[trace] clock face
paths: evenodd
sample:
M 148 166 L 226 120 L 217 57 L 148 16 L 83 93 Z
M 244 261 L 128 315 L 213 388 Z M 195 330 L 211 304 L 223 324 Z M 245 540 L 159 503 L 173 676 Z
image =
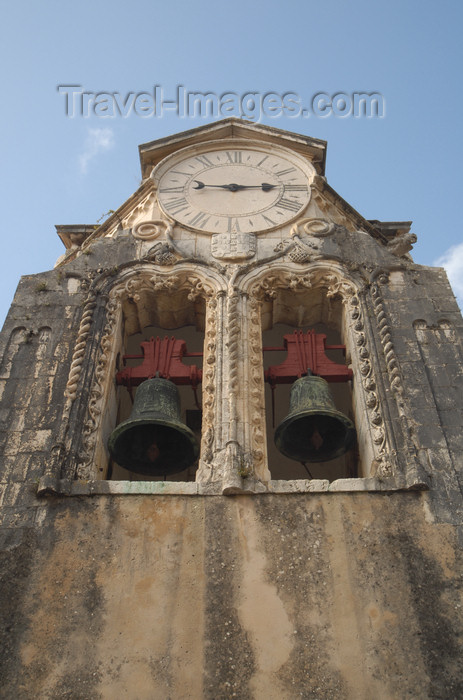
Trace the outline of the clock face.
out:
M 310 200 L 309 181 L 314 173 L 313 166 L 290 154 L 282 153 L 278 150 L 252 149 L 235 145 L 228 148 L 223 147 L 192 154 L 161 165 L 153 176 L 157 183 L 159 205 L 168 216 L 186 226 L 211 233 L 254 232 L 275 228 L 284 224 L 300 215 Z

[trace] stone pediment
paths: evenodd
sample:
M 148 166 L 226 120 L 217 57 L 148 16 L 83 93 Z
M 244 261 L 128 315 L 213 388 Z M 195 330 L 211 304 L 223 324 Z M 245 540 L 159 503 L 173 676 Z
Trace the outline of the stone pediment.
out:
M 239 139 L 282 146 L 297 152 L 311 161 L 319 175 L 324 176 L 327 145 L 326 141 L 264 125 L 236 118 L 227 118 L 213 123 L 140 145 L 139 152 L 143 179 L 149 177 L 152 168 L 164 158 L 177 150 L 192 145 L 197 145 L 214 140 Z
M 313 175 L 309 177 L 310 202 L 307 208 L 299 211 L 299 218 L 321 218 L 336 225 L 344 227 L 349 233 L 360 232 L 368 235 L 394 255 L 401 257 L 407 254 L 416 238 L 409 230 L 411 222 L 383 222 L 366 219 L 347 202 L 328 184 L 324 175 L 326 152 L 326 141 L 235 118 L 230 118 L 140 145 L 139 150 L 143 181 L 138 189 L 100 225 L 57 226 L 57 231 L 67 250 L 57 264 L 67 263 L 82 251 L 90 247 L 95 240 L 103 237 L 112 238 L 121 231 L 131 234 L 139 241 L 148 241 L 157 238 L 161 241 L 166 236 L 160 235 L 169 227 L 174 238 L 200 239 L 200 248 L 204 248 L 204 237 L 218 232 L 205 227 L 184 225 L 176 220 L 175 212 L 164 212 L 159 205 L 157 190 L 158 182 L 151 172 L 162 170 L 166 157 L 169 163 L 177 153 L 191 152 L 197 148 L 199 153 L 212 144 L 224 144 L 225 149 L 235 142 L 245 149 L 254 148 L 291 151 L 297 157 L 304 160 L 312 170 Z M 232 243 L 224 241 L 224 235 L 212 238 L 211 256 L 225 261 L 232 259 L 236 261 L 253 258 L 256 247 L 254 229 L 243 230 L 238 227 L 227 232 L 234 237 Z M 282 240 L 290 235 L 290 226 L 279 225 L 268 231 L 255 229 L 258 237 L 275 239 L 279 233 Z M 230 258 L 229 246 L 239 251 Z M 293 201 L 286 199 L 287 207 L 292 206 Z M 199 222 L 203 215 L 195 215 Z M 197 248 L 196 244 L 191 243 L 192 250 Z

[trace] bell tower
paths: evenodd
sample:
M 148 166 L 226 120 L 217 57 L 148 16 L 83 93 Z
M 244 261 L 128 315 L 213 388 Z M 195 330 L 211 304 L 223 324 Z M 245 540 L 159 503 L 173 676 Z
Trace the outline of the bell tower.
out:
M 22 278 L 1 336 L 2 465 L 0 475 L 3 594 L 12 604 L 2 612 L 5 643 L 3 685 L 10 697 L 171 698 L 451 698 L 461 696 L 461 548 L 463 417 L 463 321 L 443 269 L 415 265 L 410 253 L 416 238 L 409 222 L 367 220 L 330 187 L 325 176 L 326 142 L 233 118 L 141 145 L 142 185 L 102 225 L 56 226 L 66 250 L 52 271 Z

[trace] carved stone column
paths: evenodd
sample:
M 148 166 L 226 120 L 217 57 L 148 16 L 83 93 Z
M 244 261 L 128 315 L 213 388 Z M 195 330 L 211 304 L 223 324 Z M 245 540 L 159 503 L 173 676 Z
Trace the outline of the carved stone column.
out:
M 206 305 L 206 320 L 203 368 L 202 403 L 203 414 L 202 419 L 202 435 L 200 459 L 195 481 L 204 484 L 220 480 L 220 455 L 224 449 L 223 432 L 223 388 L 220 378 L 223 372 L 224 358 L 224 338 L 223 333 L 225 313 L 225 291 L 221 290 L 216 294 L 211 295 L 208 299 Z
M 213 428 L 203 416 L 203 446 L 205 458 L 201 457 L 200 470 L 197 478 L 198 482 L 221 482 L 222 493 L 232 493 L 261 490 L 260 480 L 268 478 L 268 472 L 263 467 L 265 450 L 262 439 L 257 450 L 255 436 L 258 429 L 262 435 L 263 408 L 263 380 L 261 355 L 256 366 L 255 353 L 261 350 L 259 309 L 238 287 L 230 283 L 226 294 L 217 295 L 215 314 L 216 322 L 216 374 L 222 380 L 217 382 L 215 411 L 211 416 L 214 421 Z M 261 410 L 257 416 L 253 410 L 256 390 L 262 395 L 260 403 Z M 209 449 L 209 436 L 213 431 L 215 435 L 213 449 Z M 260 371 L 260 388 L 258 388 L 257 375 Z

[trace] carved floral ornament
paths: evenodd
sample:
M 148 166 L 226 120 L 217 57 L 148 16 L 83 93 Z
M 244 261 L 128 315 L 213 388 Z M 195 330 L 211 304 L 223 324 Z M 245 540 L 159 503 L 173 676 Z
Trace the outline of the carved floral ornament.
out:
M 310 262 L 314 257 L 318 256 L 319 250 L 320 239 L 334 234 L 337 230 L 343 228 L 332 223 L 320 218 L 303 218 L 295 222 L 291 228 L 290 233 L 293 243 L 288 252 L 288 256 L 291 261 L 300 264 L 305 264 Z M 283 255 L 287 252 L 288 244 L 283 240 L 275 249 L 275 251 L 281 251 Z
M 275 298 L 279 289 L 285 289 L 298 290 L 322 287 L 326 289 L 328 299 L 340 294 L 344 302 L 357 292 L 364 284 L 360 280 L 355 282 L 346 277 L 342 271 L 331 264 L 316 263 L 302 271 L 297 273 L 291 265 L 282 265 L 274 266 L 271 270 L 263 275 L 261 269 L 256 273 L 243 285 L 250 296 L 261 300 Z

